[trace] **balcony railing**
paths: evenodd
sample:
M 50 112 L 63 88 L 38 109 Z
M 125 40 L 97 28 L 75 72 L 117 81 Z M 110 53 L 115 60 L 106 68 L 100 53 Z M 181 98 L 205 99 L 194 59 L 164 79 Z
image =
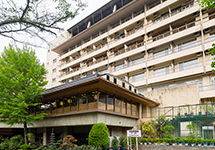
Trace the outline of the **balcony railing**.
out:
M 209 84 L 211 85 L 206 85 L 199 87 L 199 91 L 201 92 L 202 91 L 208 91 L 215 90 L 215 84 Z
M 62 78 L 64 76 L 72 73 L 80 70 L 82 68 L 78 67 L 71 70 L 72 71 L 63 72 L 61 75 Z
M 95 61 L 89 63 L 83 66 L 84 67 L 88 67 L 101 62 L 108 59 L 107 55 L 106 57 L 104 57 L 100 58 Z

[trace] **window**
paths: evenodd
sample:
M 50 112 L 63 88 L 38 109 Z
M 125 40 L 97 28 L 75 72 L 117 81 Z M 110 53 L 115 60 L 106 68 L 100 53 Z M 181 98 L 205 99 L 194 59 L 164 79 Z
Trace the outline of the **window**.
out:
M 56 68 L 55 69 L 54 67 L 53 72 L 56 72 Z
M 165 49 L 161 51 L 154 53 L 153 56 L 154 60 L 156 58 L 163 57 L 163 56 L 171 54 L 171 50 L 172 49 L 169 48 Z
M 136 82 L 139 81 L 144 80 L 145 74 L 143 73 L 135 75 L 132 76 L 132 82 Z
M 139 64 L 143 62 L 144 62 L 144 58 L 142 57 L 143 58 L 136 59 L 129 62 L 129 66 L 131 66 Z
M 115 66 L 115 71 L 120 70 L 125 68 L 125 64 L 122 64 Z
M 53 77 L 52 82 L 55 82 L 56 80 L 56 78 L 54 78 Z
M 198 59 L 194 59 L 194 60 L 187 61 L 185 62 L 179 63 L 179 71 L 181 71 L 194 68 L 197 67 L 198 67 Z
M 179 44 L 174 47 L 174 51 L 176 52 L 191 48 L 197 46 L 197 40 L 193 40 L 191 41 Z
M 165 75 L 170 73 L 170 69 L 169 66 L 155 70 L 154 71 L 154 77 Z
M 57 60 L 56 57 L 53 61 L 54 64 Z
M 139 93 L 142 93 L 147 92 L 147 89 L 143 89 L 139 90 Z

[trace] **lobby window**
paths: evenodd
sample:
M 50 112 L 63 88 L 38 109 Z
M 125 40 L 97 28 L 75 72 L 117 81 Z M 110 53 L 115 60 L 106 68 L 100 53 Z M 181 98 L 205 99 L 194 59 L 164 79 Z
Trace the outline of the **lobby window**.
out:
M 106 110 L 106 93 L 102 92 L 99 92 L 99 96 L 98 109 L 105 110 Z
M 143 73 L 139 74 L 137 74 L 132 76 L 131 79 L 132 77 L 132 82 L 136 82 L 139 81 L 144 80 L 145 76 L 145 74 Z
M 56 59 L 57 58 L 53 59 L 53 63 L 54 63 L 58 60 Z
M 119 112 L 120 114 L 122 107 L 122 103 L 121 98 L 117 97 L 115 99 L 115 112 Z
M 194 68 L 197 67 L 198 67 L 198 59 L 194 59 L 194 60 L 187 61 L 185 62 L 179 63 L 179 71 L 181 71 Z
M 88 95 L 88 110 L 92 109 L 96 109 L 97 107 L 98 93 L 98 91 L 91 91 L 93 92 L 89 92 Z
M 87 106 L 86 108 L 87 98 L 87 94 L 85 93 L 83 93 L 79 95 L 79 111 L 81 111 L 86 110 Z
M 53 72 L 56 72 L 56 68 L 55 69 L 54 67 Z
M 110 111 L 114 111 L 114 96 L 108 94 L 107 97 L 107 110 Z
M 168 66 L 166 67 L 155 70 L 154 71 L 154 77 L 165 75 L 170 73 L 170 67 Z
M 56 78 L 54 78 L 53 77 L 52 82 L 56 82 Z

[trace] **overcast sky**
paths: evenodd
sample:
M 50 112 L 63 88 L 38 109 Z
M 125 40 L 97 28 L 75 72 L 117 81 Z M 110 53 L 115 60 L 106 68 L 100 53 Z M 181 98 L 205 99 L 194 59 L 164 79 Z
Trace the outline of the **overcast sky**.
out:
M 88 2 L 88 7 L 84 9 L 86 10 L 80 12 L 80 14 L 73 19 L 74 20 L 68 21 L 69 22 L 63 24 L 64 28 L 64 30 L 66 30 L 75 24 L 79 21 L 80 21 L 85 18 L 85 17 L 93 12 L 111 0 L 84 0 Z M 44 49 L 34 48 L 36 52 L 37 57 L 39 58 L 40 62 L 42 62 L 46 64 L 46 58 L 47 52 L 46 54 L 46 49 Z M 0 54 L 3 51 L 5 46 L 9 46 L 7 45 L 13 40 L 3 37 L 4 36 L 0 36 Z M 47 47 L 47 45 L 44 45 L 44 47 Z

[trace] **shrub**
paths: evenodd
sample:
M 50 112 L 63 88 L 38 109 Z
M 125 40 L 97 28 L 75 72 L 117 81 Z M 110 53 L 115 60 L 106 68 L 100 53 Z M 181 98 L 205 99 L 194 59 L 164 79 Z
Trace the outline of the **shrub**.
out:
M 115 136 L 112 140 L 112 147 L 113 149 L 117 149 L 118 148 L 118 144 L 119 142 L 117 138 Z
M 64 143 L 59 146 L 68 147 L 72 147 L 76 144 L 73 144 L 77 142 L 77 138 L 76 140 L 72 135 L 67 135 L 63 140 L 62 142 Z
M 102 147 L 100 148 L 107 149 L 109 146 L 109 135 L 107 126 L 103 123 L 98 123 L 94 125 L 93 125 L 92 129 L 90 131 L 88 139 L 88 143 L 89 145 L 93 145 L 97 147 Z
M 121 148 L 125 148 L 126 146 L 126 141 L 127 143 L 126 136 L 121 136 L 119 139 L 119 143 L 121 147 Z M 141 142 L 142 139 L 138 140 Z
M 24 140 L 22 136 L 23 135 L 16 135 L 18 136 L 14 136 L 9 139 L 7 138 L 5 139 L 1 137 L 1 141 L 0 148 L 2 150 L 7 150 L 5 149 L 10 150 L 19 149 L 22 144 L 24 144 Z

